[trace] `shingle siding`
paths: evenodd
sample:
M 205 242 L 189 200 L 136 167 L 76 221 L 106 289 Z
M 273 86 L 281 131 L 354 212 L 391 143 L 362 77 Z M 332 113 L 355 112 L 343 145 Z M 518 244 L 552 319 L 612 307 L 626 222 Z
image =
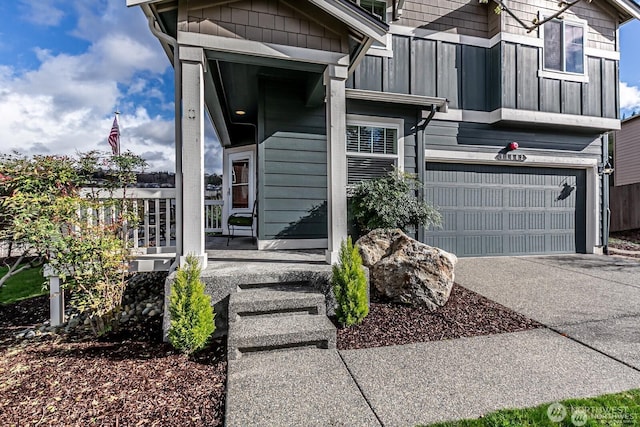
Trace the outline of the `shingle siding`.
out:
M 211 7 L 207 7 L 205 2 L 193 1 L 180 4 L 178 23 L 178 30 L 232 38 L 288 45 L 299 47 L 347 53 L 347 42 L 341 38 L 340 34 L 344 34 L 344 25 L 333 18 L 320 13 L 311 18 L 279 0 L 242 0 Z

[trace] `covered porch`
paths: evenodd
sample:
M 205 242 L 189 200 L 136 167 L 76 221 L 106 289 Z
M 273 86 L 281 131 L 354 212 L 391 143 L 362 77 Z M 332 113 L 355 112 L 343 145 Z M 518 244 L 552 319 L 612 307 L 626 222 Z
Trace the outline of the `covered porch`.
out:
M 148 19 L 151 32 L 160 40 L 174 66 L 176 87 L 176 146 L 175 251 L 180 263 L 188 253 L 198 255 L 203 265 L 226 248 L 226 239 L 209 235 L 204 190 L 204 123 L 210 119 L 223 149 L 223 180 L 219 230 L 227 235 L 229 216 L 255 213 L 255 245 L 250 244 L 251 239 L 234 238 L 229 246 L 246 249 L 321 250 L 327 263 L 336 261 L 340 244 L 347 234 L 346 201 L 346 80 L 372 43 L 386 43 L 388 26 L 350 2 L 312 0 L 293 4 L 280 1 L 245 0 L 224 5 L 178 2 L 128 0 L 128 6 L 140 5 Z M 247 236 L 252 232 L 245 228 L 233 233 Z

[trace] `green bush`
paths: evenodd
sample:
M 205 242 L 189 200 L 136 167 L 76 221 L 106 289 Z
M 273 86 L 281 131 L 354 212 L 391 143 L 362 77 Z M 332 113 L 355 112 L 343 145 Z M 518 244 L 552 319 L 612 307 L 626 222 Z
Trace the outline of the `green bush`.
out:
M 395 170 L 385 176 L 360 182 L 353 190 L 351 194 L 351 206 L 354 218 L 360 233 L 365 234 L 372 230 L 380 228 L 399 228 L 406 231 L 408 226 L 414 227 L 436 225 L 441 224 L 441 216 L 435 208 L 417 197 L 417 193 L 422 190 L 422 185 L 413 175 Z
M 170 328 L 168 334 L 169 341 L 177 349 L 186 354 L 191 354 L 205 347 L 210 337 L 215 330 L 214 319 L 215 315 L 211 303 L 210 297 L 204 293 L 205 288 L 204 284 L 200 279 L 201 270 L 199 262 L 195 256 L 189 254 L 186 261 L 186 267 L 178 269 L 176 277 L 171 289 L 170 302 L 169 308 L 171 317 Z
M 358 248 L 353 245 L 350 235 L 346 241 L 342 241 L 339 257 L 339 262 L 333 266 L 332 284 L 334 293 L 338 304 L 336 311 L 337 318 L 339 323 L 344 326 L 350 326 L 361 323 L 364 318 L 368 315 L 369 310 L 367 298 L 367 282 L 365 273 L 362 266 L 362 260 Z

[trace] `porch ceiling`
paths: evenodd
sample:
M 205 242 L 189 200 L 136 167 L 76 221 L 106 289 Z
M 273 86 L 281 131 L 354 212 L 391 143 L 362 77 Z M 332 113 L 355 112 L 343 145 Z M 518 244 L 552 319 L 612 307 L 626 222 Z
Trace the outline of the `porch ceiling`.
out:
M 260 83 L 266 80 L 286 80 L 301 88 L 300 96 L 304 96 L 308 104 L 315 103 L 322 103 L 324 99 L 324 91 L 312 91 L 318 82 L 322 81 L 324 66 L 317 64 L 304 63 L 236 55 L 225 60 L 216 59 L 215 52 L 210 52 L 214 58 L 209 58 L 209 66 L 213 80 L 213 87 L 208 87 L 207 91 L 215 89 L 233 145 L 242 145 L 255 142 L 255 128 L 258 124 L 258 114 Z M 211 109 L 217 107 L 209 103 L 215 102 L 215 97 L 207 96 L 207 107 Z M 237 114 L 241 110 L 245 114 Z

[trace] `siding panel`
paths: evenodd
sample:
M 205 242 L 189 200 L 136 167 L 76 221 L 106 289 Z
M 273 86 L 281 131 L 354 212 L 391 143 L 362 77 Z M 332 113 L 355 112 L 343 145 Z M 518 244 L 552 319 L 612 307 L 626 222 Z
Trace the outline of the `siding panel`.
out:
M 603 109 L 602 113 L 603 117 L 612 118 L 618 118 L 618 112 L 616 94 L 616 90 L 612 89 L 617 86 L 616 73 L 617 62 L 612 60 L 603 60 L 602 85 L 602 103 Z
M 587 57 L 587 63 L 589 82 L 583 84 L 583 114 L 590 116 L 602 116 L 602 81 L 601 74 L 602 70 L 601 65 L 602 60 L 599 58 Z
M 539 109 L 539 80 L 537 76 L 538 66 L 538 60 L 539 50 L 536 48 L 519 45 L 517 49 L 516 57 L 517 69 L 517 109 L 533 110 L 535 111 Z
M 391 92 L 409 94 L 410 70 L 410 39 L 407 37 L 397 36 L 393 36 L 392 40 L 393 52 L 393 58 L 388 58 L 388 91 Z
M 562 81 L 562 86 L 561 84 L 562 113 L 580 115 L 582 114 L 582 84 L 576 82 Z
M 310 239 L 327 237 L 327 214 L 326 210 L 327 190 L 326 163 L 326 137 L 318 135 L 278 132 L 260 144 L 258 153 L 260 174 L 258 197 L 258 233 L 260 239 Z
M 461 95 L 460 91 L 461 83 L 461 45 L 443 42 L 438 42 L 437 47 L 438 62 L 437 79 L 437 96 L 449 99 L 449 106 L 452 108 L 461 108 Z
M 436 41 L 415 38 L 412 43 L 413 47 L 412 70 L 412 75 L 414 86 L 411 93 L 418 95 L 431 96 L 436 96 Z
M 511 108 L 513 109 L 517 107 L 516 99 L 517 97 L 517 79 L 516 52 L 516 45 L 509 43 L 503 43 L 502 50 L 502 108 Z
M 469 110 L 474 110 L 485 111 L 487 107 L 487 75 L 486 71 L 487 67 L 487 49 L 464 45 L 462 47 L 462 88 L 463 108 Z
M 561 112 L 561 97 L 560 93 L 561 81 L 557 80 L 542 78 L 540 82 L 540 106 L 541 111 L 559 113 Z

